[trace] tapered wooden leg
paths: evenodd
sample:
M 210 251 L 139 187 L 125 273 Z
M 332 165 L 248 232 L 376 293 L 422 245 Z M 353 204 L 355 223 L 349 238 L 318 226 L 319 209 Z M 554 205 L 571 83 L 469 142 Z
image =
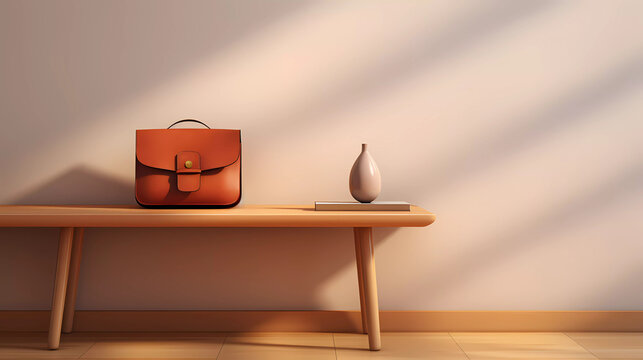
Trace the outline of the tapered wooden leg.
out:
M 73 240 L 68 280 L 65 301 L 62 329 L 62 333 L 72 333 L 73 325 L 75 311 L 75 307 L 80 266 L 83 241 L 84 228 L 74 228 Z
M 380 332 L 379 311 L 375 270 L 374 253 L 372 234 L 372 228 L 354 228 L 355 241 L 359 242 L 363 282 L 366 311 L 366 322 L 368 331 L 369 345 L 369 350 L 381 350 L 381 345 Z
M 360 242 L 358 236 L 358 229 L 354 227 L 355 249 L 358 281 L 360 304 L 361 317 L 362 325 L 362 333 L 366 334 L 368 331 L 367 325 L 366 310 L 364 288 L 364 281 L 362 269 L 361 250 Z
M 73 228 L 61 228 L 60 233 L 56 272 L 55 279 L 51 313 L 48 342 L 49 349 L 58 349 L 60 341 L 62 321 L 70 261 L 73 237 Z

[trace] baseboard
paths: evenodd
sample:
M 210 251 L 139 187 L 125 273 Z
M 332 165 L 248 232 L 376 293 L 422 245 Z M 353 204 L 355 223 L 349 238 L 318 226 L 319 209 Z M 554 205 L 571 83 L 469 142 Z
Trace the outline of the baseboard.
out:
M 361 324 L 360 313 L 356 311 L 76 311 L 74 331 L 86 332 L 97 331 L 170 331 L 174 332 L 191 331 L 218 331 L 227 332 L 250 331 L 300 331 L 323 332 L 361 332 Z M 591 331 L 643 331 L 643 311 L 381 311 L 381 327 L 383 331 L 522 331 L 528 332 Z M 49 322 L 49 311 L 0 311 L 0 331 L 47 331 Z

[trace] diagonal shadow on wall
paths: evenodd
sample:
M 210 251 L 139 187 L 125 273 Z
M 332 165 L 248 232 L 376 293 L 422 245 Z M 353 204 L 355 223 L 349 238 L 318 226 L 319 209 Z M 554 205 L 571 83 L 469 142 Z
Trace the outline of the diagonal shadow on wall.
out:
M 558 4 L 554 1 L 523 2 L 509 1 L 492 1 L 483 8 L 468 14 L 452 24 L 438 36 L 434 37 L 428 27 L 430 22 L 414 36 L 391 50 L 387 57 L 378 60 L 381 64 L 372 71 L 356 74 L 344 81 L 339 81 L 325 96 L 314 97 L 308 102 L 291 106 L 281 114 L 272 114 L 271 121 L 259 122 L 272 129 L 284 127 L 305 129 L 308 119 L 314 119 L 321 115 L 328 116 L 347 108 L 367 101 L 409 79 L 420 71 L 424 71 L 429 67 L 459 55 L 468 49 L 519 22 L 553 8 Z M 262 131 L 258 127 L 256 131 Z
M 555 238 L 554 234 L 558 231 L 573 223 L 584 219 L 588 213 L 607 206 L 611 203 L 621 200 L 643 185 L 643 163 L 624 172 L 619 174 L 593 190 L 573 200 L 566 202 L 529 222 L 516 226 L 510 231 L 488 238 L 479 240 L 480 245 L 469 249 L 456 258 L 458 266 L 451 266 L 445 263 L 444 268 L 451 270 L 439 277 L 433 277 L 424 283 L 425 288 L 435 292 L 443 292 L 452 287 L 457 286 L 473 279 L 480 270 L 509 258 L 516 254 L 524 254 L 531 248 Z
M 428 196 L 433 192 L 443 192 L 452 183 L 458 179 L 465 179 L 481 171 L 488 171 L 491 166 L 507 156 L 536 143 L 557 132 L 575 125 L 586 115 L 605 105 L 618 100 L 628 93 L 643 87 L 643 56 L 626 61 L 620 68 L 611 69 L 589 84 L 576 89 L 545 108 L 537 109 L 525 115 L 517 115 L 515 121 L 504 121 L 503 123 L 517 124 L 509 128 L 473 144 L 464 144 L 459 153 L 451 154 L 440 162 L 441 158 L 433 158 L 426 164 L 428 177 L 420 181 L 415 181 L 403 187 L 408 194 L 422 193 Z

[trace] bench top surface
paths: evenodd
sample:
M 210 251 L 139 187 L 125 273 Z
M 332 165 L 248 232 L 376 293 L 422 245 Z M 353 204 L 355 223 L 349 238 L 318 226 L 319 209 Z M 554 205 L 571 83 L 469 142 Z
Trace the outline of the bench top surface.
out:
M 133 205 L 0 205 L 0 227 L 420 227 L 429 225 L 435 221 L 435 215 L 418 206 L 412 206 L 410 211 L 315 211 L 313 205 L 242 205 L 226 209 L 148 209 Z

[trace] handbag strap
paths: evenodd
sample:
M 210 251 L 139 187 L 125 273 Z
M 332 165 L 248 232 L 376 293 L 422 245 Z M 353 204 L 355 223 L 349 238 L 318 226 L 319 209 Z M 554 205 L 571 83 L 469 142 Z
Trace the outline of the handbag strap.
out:
M 198 120 L 192 119 L 184 119 L 177 121 L 170 125 L 167 129 L 169 129 L 176 125 L 180 123 L 187 122 L 193 122 L 198 123 L 204 126 L 209 129 L 211 129 L 208 125 Z

